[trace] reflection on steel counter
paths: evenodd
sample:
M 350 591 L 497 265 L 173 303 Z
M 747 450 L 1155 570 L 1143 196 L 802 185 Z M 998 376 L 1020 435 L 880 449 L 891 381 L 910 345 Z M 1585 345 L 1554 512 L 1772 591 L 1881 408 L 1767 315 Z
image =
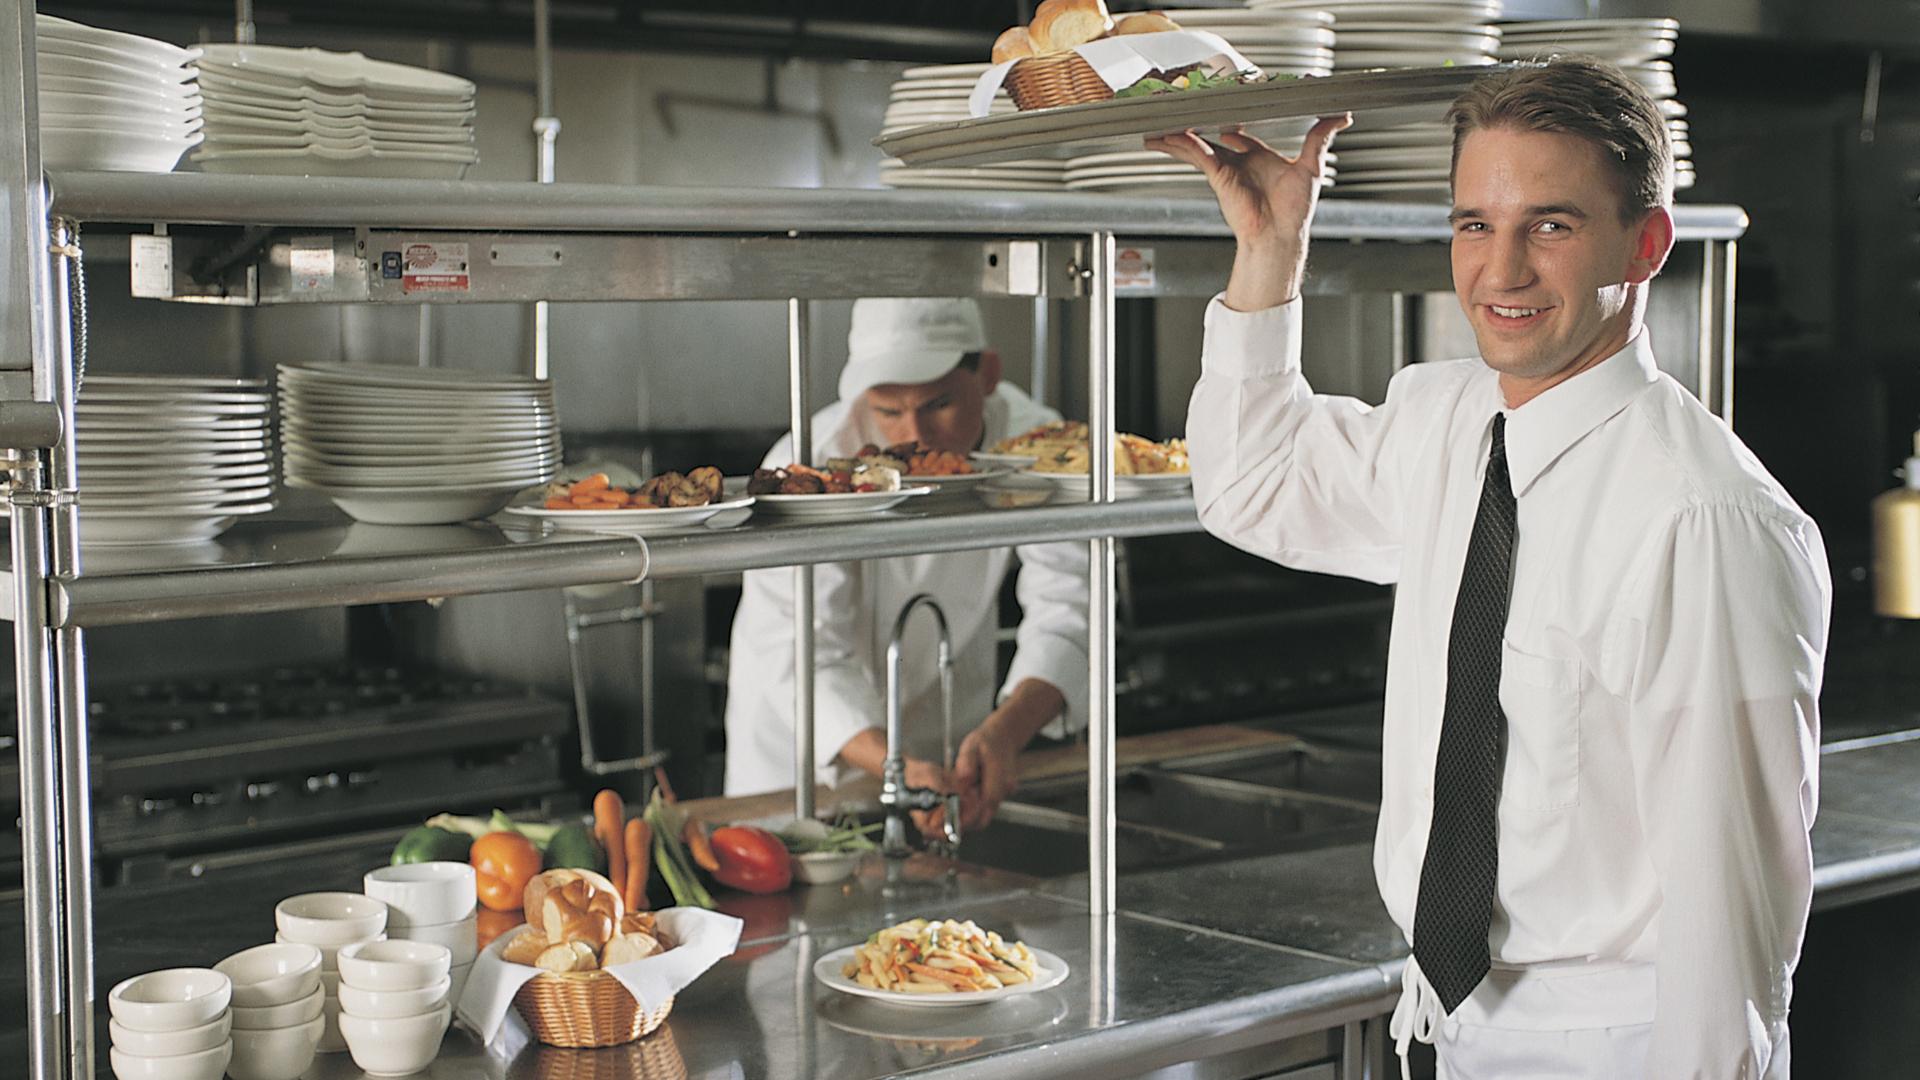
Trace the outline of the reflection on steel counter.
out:
M 281 669 L 215 679 L 165 681 L 101 688 L 89 708 L 94 765 L 96 850 L 111 866 L 101 880 L 122 882 L 147 877 L 184 858 L 410 823 L 426 812 L 531 799 L 563 789 L 558 743 L 571 732 L 570 711 L 561 703 L 489 680 L 426 670 L 372 666 L 324 665 Z

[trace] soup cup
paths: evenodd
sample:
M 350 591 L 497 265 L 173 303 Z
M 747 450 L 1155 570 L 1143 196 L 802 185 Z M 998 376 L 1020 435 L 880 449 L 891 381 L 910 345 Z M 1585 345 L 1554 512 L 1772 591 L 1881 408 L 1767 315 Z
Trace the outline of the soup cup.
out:
M 232 1058 L 233 1043 L 224 1041 L 216 1047 L 191 1054 L 153 1057 L 130 1054 L 115 1047 L 110 1050 L 110 1060 L 114 1074 L 121 1080 L 220 1080 Z
M 395 930 L 418 926 L 457 923 L 474 914 L 476 907 L 476 877 L 474 869 L 466 863 L 441 861 L 387 866 L 368 871 L 363 880 L 364 893 L 385 903 L 389 906 L 388 929 Z
M 128 1029 L 149 1032 L 168 1032 L 200 1027 L 217 1019 L 229 1007 L 234 986 L 226 973 L 203 968 L 177 968 L 146 973 L 123 981 L 110 990 L 108 1000 L 111 1017 Z
M 450 976 L 422 989 L 383 991 L 363 989 L 349 985 L 341 985 L 339 997 L 340 1008 L 343 1012 L 358 1016 L 377 1019 L 402 1018 L 432 1011 L 448 1000 L 451 988 Z
M 381 991 L 410 990 L 430 986 L 448 977 L 451 966 L 451 952 L 444 946 L 427 942 L 388 940 L 346 946 L 337 954 L 342 991 L 349 985 L 362 989 Z
M 420 1015 L 390 1019 L 359 1017 L 343 1011 L 339 1018 L 339 1027 L 345 1038 L 355 1064 L 365 1072 L 378 1077 L 407 1075 L 422 1070 L 436 1058 L 450 1019 L 450 1007 L 443 1002 L 437 1009 Z
M 215 970 L 228 976 L 233 980 L 232 1005 L 255 1008 L 285 1004 L 304 998 L 320 985 L 320 951 L 311 945 L 290 943 L 274 943 L 254 947 L 228 957 L 215 965 Z
M 293 896 L 282 900 L 274 907 L 277 929 L 291 941 L 312 945 L 337 947 L 369 939 L 385 930 L 389 911 L 384 902 L 362 894 L 339 892 L 318 892 Z
M 217 1048 L 228 1040 L 232 1022 L 230 1014 L 224 1011 L 217 1019 L 200 1026 L 168 1032 L 148 1032 L 126 1027 L 117 1020 L 110 1019 L 109 1026 L 112 1045 L 130 1054 L 145 1057 L 176 1056 L 196 1053 Z
M 295 1080 L 312 1065 L 325 1021 L 316 1013 L 311 1019 L 295 1025 L 259 1030 L 235 1029 L 233 1033 L 233 1056 L 226 1070 L 232 1080 Z

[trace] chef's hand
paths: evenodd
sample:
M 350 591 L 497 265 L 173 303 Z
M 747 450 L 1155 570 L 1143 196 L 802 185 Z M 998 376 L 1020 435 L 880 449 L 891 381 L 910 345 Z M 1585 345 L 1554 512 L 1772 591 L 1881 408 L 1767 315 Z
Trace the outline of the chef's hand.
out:
M 842 746 L 837 755 L 844 762 L 879 777 L 883 776 L 886 748 L 884 732 L 878 728 L 867 728 L 857 733 Z M 937 763 L 913 757 L 906 757 L 904 782 L 910 787 L 926 788 L 945 794 L 957 791 L 957 786 L 950 771 Z M 912 819 L 923 834 L 930 838 L 942 837 L 943 810 L 912 812 Z
M 1334 133 L 1351 125 L 1351 114 L 1321 118 L 1307 134 L 1298 158 L 1285 157 L 1261 140 L 1238 131 L 1222 132 L 1212 145 L 1192 131 L 1147 139 L 1146 145 L 1199 169 L 1205 175 L 1237 240 L 1236 258 L 1225 299 L 1229 308 L 1250 312 L 1285 303 L 1298 296 L 1304 271 L 1308 226 L 1317 202 L 1327 151 Z
M 965 738 L 958 750 L 953 776 L 960 792 L 963 833 L 983 828 L 990 823 L 1000 804 L 1018 788 L 1018 756 L 1027 739 L 1012 740 L 1005 724 L 997 724 L 991 716 L 988 721 Z

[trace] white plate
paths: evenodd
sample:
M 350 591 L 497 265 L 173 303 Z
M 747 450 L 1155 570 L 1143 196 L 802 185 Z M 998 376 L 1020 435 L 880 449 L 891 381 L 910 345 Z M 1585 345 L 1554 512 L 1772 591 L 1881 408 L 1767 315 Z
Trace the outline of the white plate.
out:
M 1329 194 L 1337 196 L 1356 197 L 1405 197 L 1415 201 L 1430 201 L 1443 200 L 1450 196 L 1450 185 L 1444 181 L 1383 181 L 1374 183 L 1360 183 L 1336 185 Z
M 1380 20 L 1493 22 L 1499 20 L 1504 8 L 1503 0 L 1376 0 L 1249 0 L 1249 8 L 1255 11 L 1317 9 L 1332 13 L 1339 24 L 1349 21 Z
M 1171 494 L 1184 490 L 1190 486 L 1191 476 L 1186 473 L 1157 474 L 1116 476 L 1114 486 L 1116 499 L 1129 499 Z M 1030 471 L 1027 475 L 1043 478 L 1054 484 L 1061 496 L 1085 500 L 1091 498 L 1091 478 L 1086 474 L 1067 474 Z
M 898 188 L 937 188 L 964 190 L 1035 191 L 1058 191 L 1063 188 L 1059 182 L 1033 182 L 1006 180 L 979 180 L 934 178 L 926 179 L 910 176 L 898 176 L 884 181 L 887 185 Z
M 142 54 L 153 58 L 157 62 L 169 62 L 176 65 L 190 62 L 201 55 L 200 50 L 185 48 L 155 39 L 118 31 L 95 27 L 42 13 L 36 17 L 36 30 L 41 37 L 83 42 Z
M 717 515 L 750 508 L 757 502 L 753 496 L 737 496 L 702 507 L 639 509 L 607 511 L 569 510 L 548 510 L 540 502 L 506 507 L 504 514 L 521 518 L 546 521 L 558 528 L 585 531 L 610 531 L 633 535 L 651 535 L 702 526 Z M 730 522 L 734 525 L 746 519 L 744 514 Z
M 1162 12 L 1184 27 L 1211 29 L 1215 25 L 1233 25 L 1256 22 L 1275 25 L 1309 25 L 1332 26 L 1335 21 L 1332 13 L 1312 7 L 1291 10 L 1250 5 L 1245 8 L 1166 9 Z
M 906 475 L 902 477 L 903 484 L 918 485 L 931 485 L 937 489 L 962 488 L 1008 475 L 1014 471 L 1011 467 L 984 469 L 973 473 L 937 476 L 916 476 Z
M 1677 34 L 1680 29 L 1679 20 L 1666 17 L 1612 17 L 1557 20 L 1517 20 L 1504 24 L 1509 32 L 1550 32 L 1559 31 L 1594 32 L 1605 30 L 1618 32 L 1635 31 L 1640 32 Z
M 259 416 L 269 411 L 270 405 L 263 397 L 239 402 L 200 401 L 158 404 L 121 402 L 97 399 L 90 395 L 77 402 L 77 416 L 178 418 L 184 422 L 197 422 L 192 418 L 236 417 Z
M 558 444 L 545 443 L 501 449 L 478 447 L 464 448 L 457 444 L 450 444 L 409 448 L 395 446 L 341 449 L 330 449 L 334 444 L 319 444 L 287 439 L 284 450 L 289 459 L 330 469 L 375 469 L 395 467 L 413 468 L 467 466 L 472 468 L 546 464 L 561 456 Z
M 261 463 L 225 475 L 200 472 L 153 470 L 144 472 L 133 470 L 95 470 L 84 474 L 81 486 L 84 493 L 122 494 L 156 490 L 173 491 L 214 487 L 223 490 L 272 483 L 271 464 Z
M 795 518 L 831 518 L 863 516 L 889 510 L 912 498 L 929 494 L 935 490 L 930 486 L 905 486 L 896 491 L 795 495 L 756 495 L 756 509 L 772 515 Z
M 162 515 L 106 513 L 81 514 L 80 534 L 82 547 L 152 546 L 201 543 L 212 539 L 232 526 L 241 517 L 270 511 L 275 507 L 270 503 L 257 507 L 233 507 L 214 513 L 189 513 Z
M 335 151 L 261 151 L 231 151 L 192 159 L 203 172 L 221 174 L 293 176 L 334 176 L 391 179 L 457 180 L 463 178 L 471 162 L 449 161 L 443 158 L 369 151 L 341 157 Z
M 171 172 L 185 152 L 200 141 L 199 133 L 183 138 L 152 134 L 144 135 L 42 126 L 40 147 L 43 167 L 49 170 L 92 170 L 160 173 Z
M 38 97 L 42 117 L 64 122 L 87 117 L 131 123 L 143 123 L 171 128 L 184 125 L 191 121 L 203 119 L 203 111 L 197 97 L 172 100 L 53 90 L 41 87 Z
M 353 489 L 297 484 L 322 492 L 353 519 L 373 524 L 420 525 L 449 524 L 486 517 L 502 509 L 526 484 L 478 488 L 420 487 L 403 487 L 372 489 Z
M 107 59 L 51 52 L 40 50 L 36 56 L 38 74 L 68 77 L 81 77 L 108 82 L 136 90 L 154 87 L 177 87 L 194 78 L 195 69 L 189 66 L 167 69 L 144 63 L 128 67 Z
M 266 438 L 218 439 L 150 436 L 130 438 L 116 436 L 92 437 L 80 432 L 78 440 L 78 449 L 83 459 L 93 452 L 126 454 L 140 453 L 176 456 L 187 454 L 199 456 L 221 456 L 242 452 L 265 452 L 269 444 Z
M 977 464 L 1003 467 L 1013 470 L 1027 469 L 1038 462 L 1037 456 L 1011 453 L 998 453 L 982 451 L 976 451 L 969 455 L 970 460 Z
M 993 65 L 986 63 L 962 63 L 957 64 L 922 66 L 907 68 L 902 73 L 903 79 L 963 77 L 977 78 Z
M 408 130 L 453 131 L 471 130 L 472 112 L 467 113 L 355 104 L 334 105 L 304 100 L 273 100 L 243 99 L 215 94 L 203 97 L 203 113 L 209 118 L 248 119 L 319 124 L 389 126 Z
M 438 99 L 462 99 L 474 97 L 477 87 L 471 82 L 453 75 L 368 58 L 358 52 L 340 53 L 313 48 L 294 48 L 244 44 L 209 44 L 202 47 L 202 67 L 229 69 L 262 79 L 282 79 L 342 89 L 421 96 Z
M 92 509 L 165 509 L 187 504 L 218 506 L 230 503 L 248 503 L 272 498 L 273 486 L 269 484 L 243 488 L 213 487 L 158 491 L 152 490 L 142 493 L 106 492 L 93 493 L 82 490 L 80 505 Z
M 1040 976 L 1033 981 L 998 990 L 922 994 L 881 990 L 865 986 L 841 974 L 842 967 L 854 956 L 860 946 L 848 946 L 832 951 L 815 961 L 813 971 L 815 978 L 826 986 L 847 994 L 875 999 L 893 1004 L 920 1007 L 947 1007 L 981 1005 L 1047 990 L 1063 982 L 1069 974 L 1069 967 L 1062 958 L 1046 950 L 1030 947 Z
M 1176 175 L 1156 176 L 1129 176 L 1101 177 L 1071 181 L 1066 185 L 1069 190 L 1117 192 L 1130 191 L 1146 191 L 1161 196 L 1181 194 L 1205 195 L 1213 193 L 1210 186 L 1203 177 Z
M 268 385 L 265 379 L 191 376 L 114 374 L 102 372 L 85 375 L 84 386 L 138 393 L 160 393 L 181 390 L 225 392 L 261 391 Z
M 1211 133 L 1225 126 L 1243 125 L 1256 136 L 1278 127 L 1297 132 L 1299 119 L 1344 111 L 1354 111 L 1363 123 L 1381 125 L 1436 117 L 1482 71 L 1459 67 L 1435 67 L 1404 71 L 1338 74 L 1325 78 L 1258 83 L 1201 92 L 1121 99 L 923 127 L 878 138 L 882 150 L 911 164 L 974 165 L 998 159 L 1083 155 L 1109 148 L 1139 150 L 1141 136 L 1192 128 Z
M 1428 69 L 1433 67 L 1450 65 L 1456 69 L 1468 69 L 1496 62 L 1490 53 L 1466 50 L 1348 50 L 1343 48 L 1336 53 L 1336 74 L 1365 74 L 1368 69 Z
M 464 369 L 333 363 L 290 363 L 278 365 L 283 381 L 341 385 L 355 388 L 380 387 L 453 392 L 500 390 L 551 395 L 550 381 L 524 376 L 476 372 Z

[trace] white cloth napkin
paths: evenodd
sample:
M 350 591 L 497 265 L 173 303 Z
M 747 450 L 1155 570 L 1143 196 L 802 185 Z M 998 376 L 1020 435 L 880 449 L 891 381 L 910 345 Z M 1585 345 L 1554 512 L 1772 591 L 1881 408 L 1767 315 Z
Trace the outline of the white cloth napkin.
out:
M 1204 62 L 1218 56 L 1224 57 L 1234 70 L 1259 72 L 1258 68 L 1219 36 L 1210 32 L 1181 30 L 1110 37 L 1078 46 L 1075 50 L 1115 92 L 1130 86 L 1153 70 L 1167 70 Z M 991 105 L 1015 60 L 992 66 L 981 76 L 969 98 L 970 115 L 977 118 L 988 116 Z
M 604 969 L 629 990 L 644 1011 L 649 1011 L 693 982 L 711 966 L 734 952 L 744 924 L 740 919 L 715 912 L 691 908 L 673 908 L 657 912 L 657 922 L 665 937 L 676 943 L 673 948 L 649 958 Z M 510 938 L 521 931 L 517 930 L 502 934 L 478 956 L 456 1011 L 457 1018 L 486 1044 L 494 1043 L 511 1008 L 514 997 L 525 983 L 541 973 L 539 968 L 506 962 L 500 956 Z

